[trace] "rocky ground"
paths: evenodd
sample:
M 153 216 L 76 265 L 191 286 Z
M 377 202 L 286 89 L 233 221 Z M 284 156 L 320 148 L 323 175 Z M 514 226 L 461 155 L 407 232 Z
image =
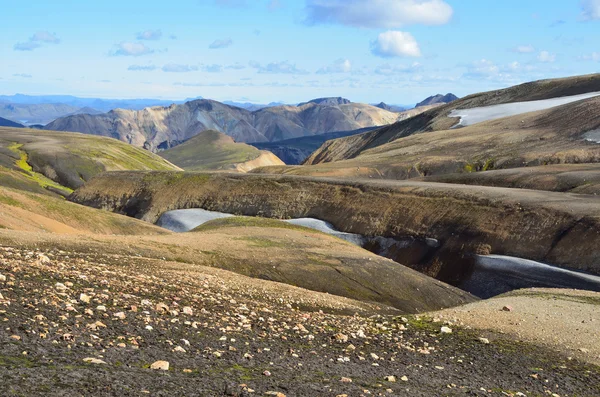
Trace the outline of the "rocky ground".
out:
M 498 334 L 464 329 L 450 322 L 434 322 L 422 317 L 380 314 L 388 309 L 199 266 L 135 257 L 53 250 L 37 251 L 7 246 L 0 248 L 0 395 L 45 396 L 147 396 L 358 396 L 379 395 L 402 396 L 600 396 L 600 368 Z

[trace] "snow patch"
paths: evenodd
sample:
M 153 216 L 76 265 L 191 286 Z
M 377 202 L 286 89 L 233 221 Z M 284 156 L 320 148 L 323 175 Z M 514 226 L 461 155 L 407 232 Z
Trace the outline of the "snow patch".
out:
M 508 117 L 531 112 L 544 110 L 582 100 L 600 96 L 600 92 L 593 92 L 589 93 L 535 101 L 515 102 L 469 109 L 455 109 L 449 115 L 449 117 L 460 117 L 460 121 L 454 128 L 467 126 L 491 120 Z

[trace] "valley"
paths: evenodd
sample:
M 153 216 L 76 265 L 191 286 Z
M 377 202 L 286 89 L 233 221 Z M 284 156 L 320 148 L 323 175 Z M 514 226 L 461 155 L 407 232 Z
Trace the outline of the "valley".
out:
M 0 127 L 0 315 L 5 325 L 0 333 L 0 373 L 12 394 L 43 395 L 54 388 L 98 395 L 149 393 L 219 395 L 463 395 L 594 395 L 600 392 L 600 353 L 596 346 L 600 286 L 599 245 L 598 148 L 593 133 L 600 128 L 597 74 L 525 85 L 439 104 L 440 94 L 416 109 L 395 112 L 330 97 L 294 106 L 272 106 L 250 111 L 207 100 L 140 110 L 115 110 L 101 115 L 75 115 L 53 121 L 47 128 L 92 128 L 84 133 L 7 127 Z M 280 154 L 299 164 L 287 165 L 268 149 Z

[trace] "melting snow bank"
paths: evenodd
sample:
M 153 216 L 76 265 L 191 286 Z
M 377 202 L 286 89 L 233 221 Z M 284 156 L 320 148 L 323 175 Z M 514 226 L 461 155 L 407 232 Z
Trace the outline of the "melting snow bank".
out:
M 160 217 L 156 223 L 156 225 L 175 232 L 187 232 L 209 221 L 224 218 L 231 217 L 234 215 L 219 212 L 209 211 L 202 209 L 183 209 L 181 210 L 175 210 L 166 212 Z
M 312 218 L 297 218 L 299 219 L 284 220 L 285 222 L 296 225 L 305 227 L 323 232 L 337 237 L 345 240 L 351 243 L 359 246 L 363 246 L 367 240 L 364 236 L 356 234 L 341 232 L 337 230 L 329 223 L 318 219 Z
M 570 288 L 600 291 L 600 277 L 552 266 L 534 261 L 513 257 L 495 255 L 476 256 L 471 273 L 457 287 L 482 298 L 487 298 L 520 288 L 543 287 Z M 439 243 L 436 239 L 398 238 L 391 238 L 378 236 L 372 237 L 338 231 L 330 223 L 314 218 L 298 218 L 284 221 L 292 224 L 302 226 L 323 232 L 338 237 L 381 256 L 394 259 L 401 263 L 410 257 L 412 263 L 418 263 L 439 247 Z M 235 215 L 198 209 L 185 209 L 165 212 L 157 221 L 157 225 L 175 232 L 187 232 L 211 220 L 230 217 Z
M 557 288 L 568 288 L 600 291 L 600 277 L 557 267 L 538 262 L 515 257 L 495 255 L 477 256 L 471 276 L 462 282 L 459 287 L 483 298 L 487 298 L 516 289 L 536 287 Z
M 470 109 L 455 109 L 449 115 L 449 117 L 461 117 L 460 122 L 454 128 L 462 126 L 467 126 L 486 121 L 547 109 L 554 107 L 563 105 L 585 99 L 600 96 L 600 92 L 592 92 L 590 93 L 535 101 L 517 102 L 482 107 L 478 107 Z
M 600 129 L 598 129 L 596 130 L 590 131 L 584 134 L 583 136 L 586 141 L 594 142 L 596 143 L 600 143 Z
M 235 215 L 225 213 L 210 211 L 202 209 L 185 209 L 169 211 L 161 215 L 156 224 L 159 226 L 175 232 L 187 232 L 207 222 L 212 220 L 230 217 Z M 291 224 L 302 226 L 323 232 L 338 237 L 356 245 L 361 246 L 365 244 L 367 239 L 361 235 L 349 233 L 341 232 L 337 230 L 329 223 L 318 219 L 310 218 L 298 218 L 300 219 L 283 220 Z

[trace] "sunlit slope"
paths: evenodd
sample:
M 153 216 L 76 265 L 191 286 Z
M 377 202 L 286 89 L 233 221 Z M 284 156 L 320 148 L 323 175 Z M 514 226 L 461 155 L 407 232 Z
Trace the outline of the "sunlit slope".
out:
M 5 168 L 19 171 L 27 178 L 36 182 L 41 186 L 67 191 L 78 187 L 96 174 L 106 171 L 133 170 L 178 170 L 179 168 L 158 156 L 142 149 L 137 148 L 114 139 L 81 134 L 27 129 L 20 129 L 0 127 L 0 166 Z
M 160 153 L 160 156 L 174 164 L 188 171 L 224 170 L 245 172 L 260 166 L 283 165 L 283 162 L 270 152 L 260 150 L 252 146 L 242 143 L 237 143 L 229 136 L 214 130 L 206 130 L 180 145 Z

